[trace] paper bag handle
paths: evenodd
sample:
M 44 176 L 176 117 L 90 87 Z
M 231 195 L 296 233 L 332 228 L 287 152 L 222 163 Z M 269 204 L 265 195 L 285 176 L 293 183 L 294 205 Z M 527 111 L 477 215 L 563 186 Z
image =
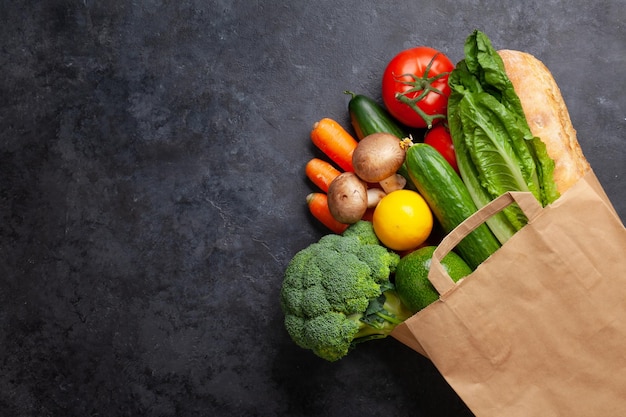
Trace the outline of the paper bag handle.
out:
M 542 210 L 542 206 L 536 199 L 533 194 L 529 192 L 509 191 L 496 198 L 481 208 L 451 231 L 439 244 L 433 254 L 428 278 L 440 295 L 445 293 L 454 287 L 455 283 L 443 267 L 441 261 L 459 242 L 488 219 L 513 203 L 517 203 L 520 208 L 530 223 Z

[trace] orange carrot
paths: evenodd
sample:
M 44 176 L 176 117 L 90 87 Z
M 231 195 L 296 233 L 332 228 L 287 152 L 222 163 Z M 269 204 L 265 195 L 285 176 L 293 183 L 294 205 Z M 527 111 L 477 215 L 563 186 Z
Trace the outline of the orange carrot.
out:
M 357 145 L 357 141 L 337 122 L 329 118 L 324 118 L 315 123 L 311 132 L 311 138 L 314 144 L 341 168 L 345 171 L 353 172 L 352 159 L 352 155 Z
M 318 192 L 316 193 L 310 193 L 306 198 L 307 204 L 313 216 L 333 232 L 333 233 L 340 234 L 347 229 L 348 225 L 337 221 L 332 215 L 328 207 L 327 194 Z
M 317 186 L 324 192 L 328 192 L 330 184 L 335 178 L 342 173 L 330 163 L 324 160 L 318 158 L 314 158 L 309 161 L 305 167 L 306 176 Z

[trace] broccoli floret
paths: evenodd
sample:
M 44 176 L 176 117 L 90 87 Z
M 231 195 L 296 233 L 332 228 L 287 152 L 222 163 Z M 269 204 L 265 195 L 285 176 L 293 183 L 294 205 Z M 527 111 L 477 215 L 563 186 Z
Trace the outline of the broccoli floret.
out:
M 300 347 L 311 350 L 320 357 L 329 361 L 335 361 L 345 356 L 356 344 L 364 341 L 388 336 L 394 328 L 412 314 L 400 301 L 390 280 L 400 259 L 399 255 L 382 246 L 374 233 L 370 222 L 361 221 L 352 225 L 341 235 L 327 235 L 296 254 L 289 263 L 285 271 L 281 292 L 281 306 L 285 315 L 285 326 L 293 341 Z
M 371 272 L 371 276 L 377 283 L 382 284 L 389 281 L 389 278 L 395 271 L 400 258 L 397 253 L 390 251 L 386 248 L 380 245 L 368 244 L 370 245 L 363 245 L 359 248 L 357 256 L 360 260 L 366 263 L 370 268 Z
M 345 236 L 355 236 L 360 239 L 363 244 L 380 245 L 380 241 L 374 231 L 373 222 L 361 220 L 353 224 L 344 231 L 342 235 Z

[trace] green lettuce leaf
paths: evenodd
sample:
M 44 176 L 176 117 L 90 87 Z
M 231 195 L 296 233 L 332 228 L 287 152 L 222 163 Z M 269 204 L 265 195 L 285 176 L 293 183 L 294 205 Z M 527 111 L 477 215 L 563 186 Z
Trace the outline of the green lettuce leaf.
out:
M 490 95 L 486 93 L 467 94 L 459 104 L 459 113 L 463 129 L 472 133 L 465 136 L 465 146 L 475 167 L 479 182 L 492 199 L 508 191 L 530 191 L 539 199 L 539 189 L 537 185 L 533 158 L 523 142 L 523 133 L 518 127 L 514 119 L 506 110 L 503 105 Z M 526 224 L 526 218 L 517 206 L 511 206 L 503 211 L 511 223 L 518 230 Z M 518 141 L 522 141 L 521 146 L 514 146 Z M 502 140 L 503 136 L 510 140 Z
M 559 197 L 553 178 L 554 161 L 550 159 L 541 140 L 533 136 L 526 120 L 519 98 L 506 74 L 502 60 L 486 35 L 476 30 L 467 38 L 464 49 L 465 57 L 450 74 L 449 83 L 452 91 L 448 104 L 448 122 L 461 174 L 477 206 L 481 207 L 503 193 L 509 191 L 530 191 L 545 206 Z M 487 224 L 502 243 L 526 224 L 526 218 L 514 204 Z
M 479 179 L 479 174 L 476 167 L 471 159 L 464 140 L 460 140 L 463 134 L 463 130 L 460 121 L 456 122 L 456 117 L 449 114 L 449 127 L 457 157 L 457 163 L 460 172 L 465 173 L 462 176 L 465 184 L 474 202 L 478 208 L 482 207 L 490 202 L 492 198 L 483 187 Z M 486 223 L 498 240 L 502 243 L 506 242 L 518 229 L 512 225 L 504 211 L 500 212 L 489 218 Z
M 464 182 L 475 204 L 479 208 L 490 202 L 493 198 L 482 185 L 479 178 L 479 174 L 467 147 L 467 142 L 465 138 L 466 132 L 463 127 L 459 111 L 459 103 L 466 95 L 483 91 L 481 84 L 468 70 L 464 60 L 457 64 L 456 68 L 449 77 L 449 82 L 454 93 L 449 97 L 448 108 L 448 125 L 455 150 L 458 167 Z M 498 240 L 502 243 L 506 242 L 518 229 L 512 225 L 504 212 L 500 212 L 485 221 Z

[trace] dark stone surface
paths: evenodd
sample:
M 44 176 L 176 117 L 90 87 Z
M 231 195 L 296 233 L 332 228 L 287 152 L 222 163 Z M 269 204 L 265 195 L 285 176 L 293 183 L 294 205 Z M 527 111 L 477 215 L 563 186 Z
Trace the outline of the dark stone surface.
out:
M 330 115 L 348 126 L 346 89 L 379 98 L 379 78 L 387 60 L 403 48 L 424 44 L 441 49 L 455 61 L 461 59 L 463 39 L 475 28 L 485 31 L 497 48 L 523 49 L 536 55 L 551 68 L 566 98 L 581 145 L 623 220 L 626 216 L 625 185 L 626 68 L 625 11 L 622 1 L 509 1 L 493 0 L 410 2 L 262 1 L 75 1 L 0 2 L 0 304 L 0 414 L 4 416 L 350 416 L 364 415 L 469 416 L 469 411 L 427 360 L 392 339 L 365 344 L 338 363 L 328 364 L 295 346 L 285 333 L 277 300 L 282 272 L 291 255 L 327 232 L 309 218 L 303 198 L 312 188 L 303 175 L 303 166 L 315 153 L 307 135 L 314 120 Z

